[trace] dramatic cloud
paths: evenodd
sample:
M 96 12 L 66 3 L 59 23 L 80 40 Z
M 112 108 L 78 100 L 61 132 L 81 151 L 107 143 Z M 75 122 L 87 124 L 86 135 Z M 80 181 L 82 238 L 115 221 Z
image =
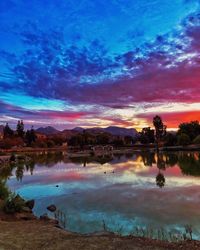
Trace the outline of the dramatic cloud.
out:
M 84 106 L 85 110 L 77 108 L 77 112 L 69 113 L 67 107 L 63 110 L 56 110 L 52 109 L 47 111 L 35 109 L 35 111 L 23 107 L 23 111 L 17 109 L 9 110 L 9 114 L 14 117 L 27 117 L 39 120 L 41 114 L 49 119 L 72 120 L 80 122 L 80 118 L 86 117 L 85 124 L 95 125 L 95 119 L 105 121 L 102 125 L 107 123 L 125 126 L 132 126 L 138 123 L 138 127 L 148 123 L 152 110 L 148 112 L 148 105 L 160 103 L 164 104 L 175 103 L 177 108 L 179 103 L 191 104 L 199 102 L 200 96 L 198 89 L 200 85 L 199 78 L 200 48 L 199 43 L 200 35 L 200 16 L 198 1 L 186 1 L 176 0 L 177 10 L 171 4 L 156 0 L 147 4 L 143 1 L 137 1 L 129 6 L 128 2 L 123 4 L 119 1 L 113 1 L 109 4 L 105 5 L 98 1 L 92 6 L 88 1 L 84 1 L 74 10 L 75 6 L 70 2 L 68 7 L 62 0 L 60 7 L 50 3 L 47 12 L 35 14 L 29 20 L 28 13 L 25 9 L 21 19 L 16 13 L 15 22 L 9 21 L 9 31 L 10 37 L 4 37 L 8 44 L 2 44 L 0 54 L 2 62 L 2 72 L 0 72 L 0 96 L 4 102 L 17 106 L 19 105 L 13 100 L 8 102 L 5 98 L 5 93 L 14 93 L 18 95 L 22 93 L 35 99 L 39 98 L 64 102 L 75 107 L 80 105 Z M 160 106 L 155 106 L 154 113 L 159 112 L 169 119 L 170 126 L 176 127 L 180 120 L 174 121 L 173 117 L 160 110 Z M 45 24 L 37 24 L 36 19 L 41 21 L 47 14 L 54 15 L 49 10 L 55 8 L 55 16 Z M 20 6 L 25 8 L 26 4 L 21 5 L 10 1 L 12 7 L 9 13 L 14 13 Z M 15 50 L 8 45 L 12 36 L 16 38 L 19 45 L 15 46 Z M 42 6 L 37 0 L 29 7 L 35 10 Z M 2 6 L 4 21 L 11 16 L 4 10 L 9 7 Z M 85 24 L 86 29 L 83 33 L 81 22 L 75 19 L 79 17 Z M 115 27 L 124 16 L 122 23 L 123 29 L 119 26 L 119 32 Z M 106 20 L 101 23 L 102 17 L 99 13 L 99 8 L 106 11 L 101 13 Z M 156 24 L 153 16 L 155 7 L 157 9 Z M 150 24 L 155 26 L 154 30 L 147 25 L 145 16 Z M 167 10 L 171 10 L 165 21 L 163 18 Z M 123 116 L 121 111 L 127 109 L 128 116 Z M 113 30 L 113 36 L 107 33 L 108 29 Z M 138 15 L 137 11 L 143 11 L 144 16 Z M 65 15 L 64 15 L 61 5 L 63 9 L 69 8 Z M 61 14 L 59 26 L 56 17 L 59 18 L 59 13 Z M 141 111 L 145 102 L 146 112 Z M 137 18 L 133 20 L 131 16 L 135 14 Z M 129 111 L 134 106 L 132 115 Z M 2 27 L 2 35 L 6 27 Z M 84 13 L 87 8 L 90 13 Z M 174 109 L 175 114 L 179 110 Z M 94 30 L 92 34 L 90 27 Z M 140 122 L 136 119 L 142 119 Z M 184 114 L 180 118 L 184 118 Z

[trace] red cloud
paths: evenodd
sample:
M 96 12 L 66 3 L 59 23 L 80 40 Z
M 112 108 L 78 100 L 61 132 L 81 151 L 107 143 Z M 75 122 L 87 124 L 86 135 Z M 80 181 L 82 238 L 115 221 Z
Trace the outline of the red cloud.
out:
M 180 112 L 162 113 L 149 113 L 137 115 L 138 118 L 141 118 L 146 119 L 149 124 L 151 124 L 154 116 L 158 114 L 159 115 L 161 116 L 164 122 L 167 126 L 169 128 L 177 128 L 180 123 L 184 122 L 188 122 L 196 120 L 200 121 L 200 111 L 190 111 L 186 112 Z
M 58 111 L 41 111 L 37 113 L 40 114 L 41 117 L 44 117 L 48 119 L 56 119 L 67 120 L 71 121 L 79 119 L 88 115 L 92 114 L 94 113 L 88 112 L 74 112 Z

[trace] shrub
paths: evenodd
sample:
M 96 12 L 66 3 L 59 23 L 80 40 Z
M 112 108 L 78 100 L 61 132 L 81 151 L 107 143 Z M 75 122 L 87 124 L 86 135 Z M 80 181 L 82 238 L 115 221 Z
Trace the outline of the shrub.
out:
M 6 182 L 0 181 L 0 199 L 4 200 L 8 198 L 10 193 L 5 183 Z
M 189 145 L 191 141 L 190 138 L 187 134 L 182 133 L 182 135 L 181 133 L 178 137 L 178 145 L 183 145 L 181 146 Z
M 25 201 L 18 195 L 11 194 L 5 202 L 4 208 L 4 212 L 11 214 L 15 213 L 16 212 L 21 212 L 23 208 L 25 205 Z
M 200 135 L 198 135 L 193 141 L 194 144 L 200 144 Z

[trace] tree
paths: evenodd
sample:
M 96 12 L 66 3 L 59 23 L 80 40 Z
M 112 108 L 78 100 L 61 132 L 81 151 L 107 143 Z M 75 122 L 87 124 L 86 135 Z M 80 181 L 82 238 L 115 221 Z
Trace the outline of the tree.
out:
M 194 144 L 200 144 L 200 135 L 198 135 L 193 141 Z
M 178 135 L 183 134 L 184 134 L 188 135 L 191 141 L 195 139 L 199 134 L 200 136 L 200 126 L 199 121 L 193 121 L 186 123 L 182 123 L 179 125 L 179 129 L 177 133 Z
M 133 137 L 128 135 L 124 137 L 124 141 L 126 145 L 131 145 L 133 142 Z
M 25 137 L 26 141 L 29 146 L 34 142 L 36 141 L 37 137 L 34 130 L 33 126 L 32 125 L 31 130 L 27 130 Z
M 153 119 L 153 124 L 155 128 L 155 139 L 157 151 L 159 151 L 159 144 L 164 137 L 165 137 L 166 133 L 166 125 L 164 125 L 160 116 L 155 116 Z
M 109 143 L 109 135 L 106 133 L 101 133 L 102 134 L 98 134 L 96 137 L 96 144 L 103 145 L 105 145 Z
M 154 138 L 154 130 L 149 127 L 145 127 L 147 128 L 143 128 L 141 132 L 140 131 L 139 141 L 144 144 L 149 143 L 154 143 L 155 139 Z
M 6 125 L 3 130 L 3 135 L 4 139 L 10 137 L 15 133 L 13 131 L 9 126 L 7 122 Z
M 171 133 L 167 133 L 165 137 L 165 144 L 163 145 L 168 146 L 175 146 L 177 143 L 177 139 L 176 135 Z
M 17 126 L 16 130 L 19 137 L 23 138 L 24 134 L 24 127 L 23 120 L 20 121 L 20 119 L 17 124 Z
M 189 136 L 187 134 L 183 133 L 179 135 L 178 136 L 178 145 L 180 145 L 184 146 L 189 145 L 191 141 Z

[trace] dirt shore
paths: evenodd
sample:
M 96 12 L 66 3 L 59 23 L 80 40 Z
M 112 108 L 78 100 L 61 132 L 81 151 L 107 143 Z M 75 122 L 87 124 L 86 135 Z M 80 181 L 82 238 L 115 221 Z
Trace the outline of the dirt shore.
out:
M 46 250 L 44 249 L 53 250 L 105 250 L 103 249 L 112 250 L 130 250 L 171 250 L 182 249 L 186 250 L 191 249 L 191 250 L 200 249 L 200 242 L 194 241 L 190 241 L 179 243 L 171 243 L 148 239 L 133 237 L 122 237 L 112 234 L 93 235 L 87 236 L 77 234 L 64 231 L 51 224 L 51 223 L 39 220 L 32 220 L 28 221 L 0 221 L 0 250 L 20 250 L 24 249 L 29 250 Z

